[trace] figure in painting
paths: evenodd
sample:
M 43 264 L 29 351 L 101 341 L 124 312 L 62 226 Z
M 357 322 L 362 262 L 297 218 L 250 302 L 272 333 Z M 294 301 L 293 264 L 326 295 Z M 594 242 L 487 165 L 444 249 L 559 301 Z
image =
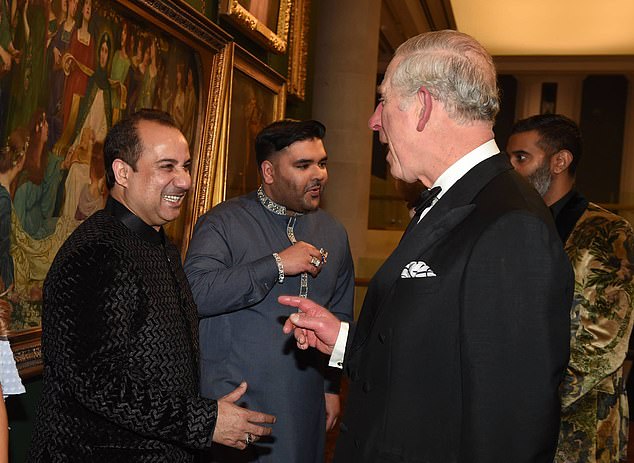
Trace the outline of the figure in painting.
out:
M 174 98 L 171 112 L 179 128 L 184 132 L 185 116 L 185 92 L 184 69 L 184 63 L 179 63 L 176 67 L 176 80 L 175 85 Z
M 151 108 L 155 91 L 158 71 L 157 66 L 157 44 L 155 38 L 151 38 L 149 46 L 145 52 L 143 62 L 140 67 L 141 72 L 143 76 L 138 99 L 136 105 L 137 110 L 144 108 Z
M 4 137 L 8 103 L 9 99 L 9 88 L 11 80 L 11 76 L 10 72 L 14 63 L 18 62 L 20 58 L 20 52 L 14 47 L 9 12 L 8 0 L 0 0 L 0 136 Z
M 69 71 L 64 90 L 63 117 L 64 122 L 63 127 L 63 132 L 64 136 L 72 134 L 66 131 L 69 124 L 74 127 L 73 123 L 76 117 L 76 112 L 79 107 L 79 99 L 85 94 L 87 87 L 89 70 L 94 69 L 94 41 L 89 28 L 92 12 L 92 0 L 84 0 L 82 10 L 81 25 L 72 35 L 68 52 L 70 56 L 63 56 L 63 66 L 69 66 Z
M 81 101 L 74 132 L 72 147 L 77 143 L 80 133 L 89 127 L 92 132 L 95 141 L 100 142 L 104 140 L 108 130 L 112 125 L 112 110 L 111 85 L 108 78 L 108 65 L 112 44 L 111 39 L 109 34 L 105 33 L 100 37 L 98 48 L 99 53 L 98 58 L 98 65 L 91 77 L 89 78 L 87 90 Z
M 19 65 L 14 69 L 7 116 L 8 120 L 7 130 L 10 132 L 17 127 L 26 126 L 31 119 L 36 108 L 43 105 L 45 83 L 48 79 L 46 69 L 46 46 L 47 38 L 48 4 L 46 0 L 26 0 L 18 11 L 18 23 L 15 31 L 14 42 L 22 52 Z
M 197 110 L 197 100 L 192 67 L 189 67 L 187 75 L 187 82 L 185 90 L 184 122 L 183 131 L 190 145 L 193 146 L 195 125 Z
M 18 179 L 14 200 L 14 206 L 17 217 L 23 230 L 31 237 L 37 239 L 45 238 L 54 232 L 57 219 L 54 215 L 55 203 L 58 189 L 62 179 L 62 173 L 60 169 L 60 158 L 46 150 L 46 144 L 48 137 L 48 125 L 45 113 L 39 109 L 34 115 L 30 125 L 29 145 L 26 154 L 25 167 Z
M 28 133 L 23 127 L 14 131 L 8 139 L 6 145 L 0 148 L 0 281 L 0 292 L 5 292 L 13 286 L 14 276 L 14 263 L 10 251 L 12 201 L 15 179 L 24 166 L 26 149 L 28 148 Z
M 49 46 L 48 52 L 49 72 L 49 88 L 50 90 L 47 108 L 47 115 L 49 127 L 49 133 L 48 148 L 51 149 L 61 136 L 63 125 L 63 101 L 65 81 L 65 75 L 62 66 L 62 57 L 69 49 L 71 38 L 74 33 L 76 25 L 75 16 L 78 4 L 78 0 L 61 0 L 62 5 L 67 5 L 65 18 L 58 29 Z
M 111 95 L 112 107 L 112 123 L 116 123 L 125 114 L 127 95 L 127 85 L 128 76 L 131 64 L 131 60 L 128 54 L 129 32 L 129 28 L 128 23 L 124 21 L 121 26 L 120 41 L 120 48 L 113 54 L 112 64 L 110 74 L 110 78 L 112 89 Z

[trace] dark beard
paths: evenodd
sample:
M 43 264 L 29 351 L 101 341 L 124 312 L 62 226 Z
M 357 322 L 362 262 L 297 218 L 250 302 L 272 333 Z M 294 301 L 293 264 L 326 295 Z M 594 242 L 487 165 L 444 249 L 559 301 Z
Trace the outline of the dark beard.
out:
M 545 159 L 536 170 L 531 174 L 526 177 L 528 181 L 538 192 L 542 197 L 547 193 L 552 182 L 552 178 L 550 168 L 550 164 L 549 159 Z

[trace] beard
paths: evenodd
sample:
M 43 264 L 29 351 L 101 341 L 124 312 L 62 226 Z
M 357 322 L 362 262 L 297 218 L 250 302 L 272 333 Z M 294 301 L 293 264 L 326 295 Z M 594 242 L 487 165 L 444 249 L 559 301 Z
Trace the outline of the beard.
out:
M 528 181 L 538 192 L 542 197 L 547 193 L 550 187 L 552 181 L 552 177 L 550 169 L 550 164 L 549 160 L 545 159 L 538 167 L 534 172 L 527 176 Z

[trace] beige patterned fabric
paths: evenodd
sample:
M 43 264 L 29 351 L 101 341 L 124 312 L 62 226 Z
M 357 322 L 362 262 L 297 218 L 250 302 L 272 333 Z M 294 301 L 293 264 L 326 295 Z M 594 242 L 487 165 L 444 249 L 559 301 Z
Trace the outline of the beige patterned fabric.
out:
M 623 366 L 632 329 L 634 288 L 634 235 L 631 226 L 622 218 L 590 203 L 566 242 L 565 248 L 575 271 L 575 291 L 571 315 L 571 348 L 570 361 L 561 388 L 562 418 L 556 462 L 594 463 L 626 461 L 629 413 L 623 373 Z

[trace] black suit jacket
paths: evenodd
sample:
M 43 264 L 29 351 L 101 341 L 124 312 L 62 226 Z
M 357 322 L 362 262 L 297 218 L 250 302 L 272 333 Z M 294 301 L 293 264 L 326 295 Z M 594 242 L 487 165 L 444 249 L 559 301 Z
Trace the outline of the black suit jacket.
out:
M 549 212 L 538 193 L 514 172 L 506 157 L 496 155 L 477 165 L 453 186 L 406 236 L 371 281 L 354 337 L 347 345 L 345 366 L 350 378 L 349 396 L 335 458 L 338 463 L 371 462 L 487 462 L 552 462 L 557 440 L 560 408 L 557 391 L 569 354 L 569 309 L 572 297 L 572 272 Z

